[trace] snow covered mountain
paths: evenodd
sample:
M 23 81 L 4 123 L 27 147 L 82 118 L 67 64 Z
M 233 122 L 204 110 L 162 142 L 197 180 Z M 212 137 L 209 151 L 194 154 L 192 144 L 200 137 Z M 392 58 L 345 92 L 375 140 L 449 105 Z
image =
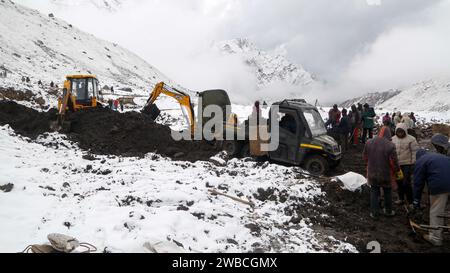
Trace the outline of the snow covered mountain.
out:
M 255 73 L 258 87 L 263 88 L 273 83 L 280 82 L 284 82 L 296 86 L 307 86 L 316 82 L 315 78 L 300 65 L 294 64 L 287 59 L 285 49 L 282 47 L 272 51 L 264 51 L 259 49 L 251 42 L 247 39 L 242 39 L 242 38 L 219 42 L 214 46 L 225 54 L 236 55 L 240 57 L 246 65 L 248 65 Z
M 35 10 L 24 7 L 9 0 L 2 0 L 0 4 L 0 51 L 0 70 L 7 71 L 7 78 L 0 78 L 0 86 L 7 87 L 13 87 L 19 83 L 22 76 L 30 77 L 35 84 L 39 79 L 45 84 L 51 81 L 61 84 L 65 76 L 69 74 L 87 73 L 97 75 L 102 85 L 115 86 L 119 88 L 131 88 L 135 94 L 147 94 L 156 82 L 163 81 L 170 82 L 170 80 L 159 71 L 138 56 L 126 49 L 116 44 L 99 39 L 78 29 L 67 22 L 57 19 L 51 14 L 45 15 Z M 118 1 L 103 1 L 107 3 L 121 3 Z
M 363 96 L 348 100 L 340 104 L 341 107 L 347 107 L 357 103 L 368 103 L 380 109 L 421 112 L 430 112 L 446 114 L 446 115 L 450 114 L 450 80 L 443 78 L 438 78 L 427 81 L 417 83 L 408 88 L 401 90 L 391 90 L 384 92 L 370 93 Z
M 51 3 L 58 6 L 65 6 L 69 7 L 72 6 L 89 5 L 97 7 L 97 8 L 106 10 L 111 11 L 116 11 L 122 6 L 123 2 L 122 0 L 51 0 Z
M 380 108 L 390 109 L 394 110 L 397 109 L 401 110 L 401 109 L 418 112 L 419 111 L 426 111 L 444 113 L 450 113 L 450 80 L 444 79 L 434 79 L 427 81 L 418 83 L 409 88 L 406 89 L 397 95 L 379 105 Z
M 399 90 L 388 90 L 390 91 L 381 92 L 369 93 L 365 95 L 355 98 L 347 100 L 340 104 L 340 107 L 343 107 L 348 108 L 359 103 L 363 104 L 368 103 L 368 104 L 373 106 L 377 106 L 383 103 L 397 95 L 401 93 L 401 91 Z

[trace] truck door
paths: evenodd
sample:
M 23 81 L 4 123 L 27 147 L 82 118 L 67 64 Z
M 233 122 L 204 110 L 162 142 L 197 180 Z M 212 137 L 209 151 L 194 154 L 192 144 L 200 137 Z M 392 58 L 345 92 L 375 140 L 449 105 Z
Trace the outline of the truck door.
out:
M 270 158 L 273 160 L 287 163 L 292 164 L 298 164 L 299 162 L 298 154 L 299 148 L 299 137 L 302 133 L 303 129 L 300 125 L 300 119 L 296 110 L 292 109 L 286 109 L 280 108 L 278 116 L 279 128 L 279 144 L 278 149 L 269 153 Z M 272 130 L 270 134 L 273 134 Z

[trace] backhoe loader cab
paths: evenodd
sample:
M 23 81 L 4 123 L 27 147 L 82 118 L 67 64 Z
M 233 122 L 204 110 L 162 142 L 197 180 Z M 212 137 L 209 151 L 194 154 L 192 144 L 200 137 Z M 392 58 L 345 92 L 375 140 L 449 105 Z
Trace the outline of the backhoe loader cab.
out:
M 75 111 L 87 108 L 94 108 L 98 106 L 99 90 L 99 83 L 95 75 L 71 75 L 66 77 L 64 84 L 63 95 L 59 102 L 59 110 L 61 113 L 61 107 L 67 99 L 67 106 L 70 111 Z
M 70 126 L 64 122 L 65 115 L 67 111 L 73 112 L 84 109 L 95 108 L 101 106 L 98 102 L 99 96 L 99 83 L 95 75 L 70 75 L 67 76 L 63 86 L 63 94 L 58 100 L 58 118 L 56 123 L 51 125 L 51 127 L 58 131 L 62 129 L 69 128 Z

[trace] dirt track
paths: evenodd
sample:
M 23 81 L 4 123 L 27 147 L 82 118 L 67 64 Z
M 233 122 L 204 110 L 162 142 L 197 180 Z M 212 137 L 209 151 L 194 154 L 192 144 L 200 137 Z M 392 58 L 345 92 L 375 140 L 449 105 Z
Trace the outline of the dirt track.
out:
M 207 160 L 218 152 L 214 146 L 203 141 L 175 141 L 171 136 L 171 128 L 156 123 L 139 113 L 135 112 L 121 113 L 107 109 L 93 109 L 69 114 L 65 120 L 71 122 L 71 128 L 67 135 L 70 140 L 78 143 L 81 148 L 95 154 L 130 156 L 143 156 L 149 152 L 153 152 L 179 160 L 195 161 L 200 160 Z M 50 132 L 50 122 L 56 119 L 55 109 L 48 112 L 39 112 L 10 101 L 0 101 L 0 125 L 9 124 L 17 133 L 33 139 L 46 132 Z

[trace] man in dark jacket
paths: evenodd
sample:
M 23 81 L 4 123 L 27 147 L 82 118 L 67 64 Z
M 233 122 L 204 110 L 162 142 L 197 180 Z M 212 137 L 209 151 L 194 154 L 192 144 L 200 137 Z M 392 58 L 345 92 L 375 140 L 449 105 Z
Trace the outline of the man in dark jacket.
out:
M 355 146 L 359 144 L 360 129 L 361 129 L 362 124 L 361 115 L 356 106 L 352 104 L 351 108 L 350 123 L 351 123 L 353 138 L 353 146 Z
M 419 210 L 423 191 L 425 184 L 427 184 L 429 195 L 430 193 L 430 226 L 444 226 L 444 219 L 439 216 L 444 215 L 450 191 L 450 157 L 441 154 L 429 152 L 425 150 L 419 150 L 416 155 L 417 159 L 414 172 L 414 208 Z M 439 230 L 432 230 L 429 234 L 424 236 L 425 240 L 436 246 L 442 246 L 442 229 Z
M 348 114 L 347 116 L 347 111 L 348 110 L 344 109 L 342 111 L 342 117 L 340 122 L 338 126 L 338 130 L 340 137 L 340 141 L 342 149 L 343 152 L 347 151 L 348 145 L 348 140 L 351 130 L 350 120 Z
M 373 130 L 375 123 L 374 124 L 374 119 L 376 116 L 374 109 L 375 108 L 372 108 L 367 104 L 364 105 L 364 110 L 362 114 L 363 124 L 363 133 L 362 142 L 365 143 L 368 135 L 371 140 L 373 137 Z
M 367 174 L 368 182 L 371 187 L 371 212 L 370 216 L 375 219 L 377 219 L 379 215 L 379 203 L 381 188 L 383 189 L 384 195 L 384 214 L 387 216 L 393 216 L 396 214 L 392 209 L 392 190 L 391 186 L 393 181 L 393 177 L 394 173 L 399 171 L 400 169 L 397 156 L 396 147 L 391 141 L 391 133 L 390 128 L 383 126 L 378 136 L 368 141 L 364 149 L 363 157 L 368 166 L 368 170 Z
M 442 134 L 436 134 L 432 137 L 431 142 L 436 149 L 438 153 L 445 155 L 450 156 L 450 147 L 449 138 L 446 136 Z

